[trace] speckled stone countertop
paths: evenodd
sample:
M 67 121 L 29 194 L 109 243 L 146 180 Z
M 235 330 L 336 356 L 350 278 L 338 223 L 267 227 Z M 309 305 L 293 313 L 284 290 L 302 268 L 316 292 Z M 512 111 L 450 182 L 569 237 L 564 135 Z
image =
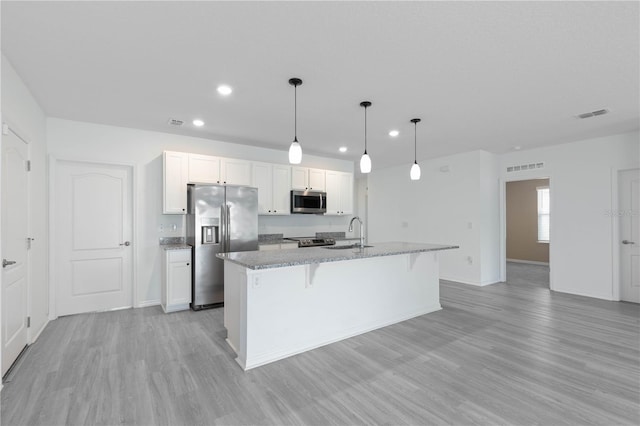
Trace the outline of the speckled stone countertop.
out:
M 187 244 L 162 244 L 161 247 L 164 250 L 175 250 L 190 249 L 193 247 Z
M 192 247 L 186 243 L 185 237 L 163 237 L 159 239 L 160 247 L 164 250 L 174 250 L 191 249 Z
M 294 250 L 284 250 L 237 252 L 218 254 L 217 257 L 240 265 L 250 269 L 257 270 L 309 264 L 332 262 L 402 254 L 455 249 L 460 246 L 449 245 L 427 244 L 400 242 L 386 242 L 376 244 L 371 247 L 361 249 L 357 248 L 345 249 L 329 249 L 321 247 L 313 247 Z

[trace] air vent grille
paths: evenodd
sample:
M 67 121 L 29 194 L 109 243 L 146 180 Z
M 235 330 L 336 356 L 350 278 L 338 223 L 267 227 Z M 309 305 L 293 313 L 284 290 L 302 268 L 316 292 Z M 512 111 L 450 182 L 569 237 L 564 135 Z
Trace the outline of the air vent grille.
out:
M 509 166 L 507 168 L 507 173 L 531 170 L 544 168 L 545 165 L 544 162 L 539 162 L 535 163 L 532 163 L 519 165 Z
M 594 117 L 604 115 L 610 112 L 608 109 L 601 109 L 594 111 L 580 114 L 576 116 L 576 118 L 582 119 Z
M 168 120 L 168 124 L 174 126 L 182 126 L 184 123 L 184 121 L 182 120 L 171 118 Z

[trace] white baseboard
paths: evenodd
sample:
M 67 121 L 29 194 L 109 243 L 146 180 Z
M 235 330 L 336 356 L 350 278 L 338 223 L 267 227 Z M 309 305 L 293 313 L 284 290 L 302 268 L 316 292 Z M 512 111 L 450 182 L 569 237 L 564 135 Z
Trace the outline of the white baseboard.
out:
M 141 302 L 134 308 L 142 308 L 147 307 L 156 306 L 161 304 L 161 302 L 158 298 L 158 300 L 150 300 Z
M 502 282 L 498 280 L 482 281 L 483 282 L 471 281 L 462 279 L 451 277 L 441 276 L 440 279 L 442 280 L 455 282 L 468 285 L 481 286 L 485 286 L 499 283 Z
M 549 266 L 549 262 L 542 262 L 525 260 L 515 259 L 511 259 L 507 258 L 506 260 L 507 262 L 520 263 L 526 264 L 541 265 Z

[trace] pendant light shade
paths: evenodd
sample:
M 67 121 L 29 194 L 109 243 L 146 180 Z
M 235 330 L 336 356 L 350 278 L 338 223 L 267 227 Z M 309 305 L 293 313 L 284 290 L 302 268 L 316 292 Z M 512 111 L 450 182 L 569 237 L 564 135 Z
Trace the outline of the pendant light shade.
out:
M 296 141 L 298 140 L 294 140 L 290 146 L 289 151 L 289 162 L 292 164 L 299 164 L 301 163 L 302 155 L 302 150 L 300 144 Z
M 300 164 L 302 157 L 302 150 L 300 145 L 297 139 L 297 86 L 302 85 L 302 80 L 298 78 L 289 78 L 289 84 L 294 86 L 294 140 L 290 146 L 289 151 L 289 162 L 292 164 Z
M 419 180 L 421 175 L 420 167 L 417 162 L 417 124 L 422 120 L 418 118 L 415 118 L 410 121 L 414 124 L 414 163 L 411 168 L 410 172 L 410 176 L 411 180 Z
M 365 174 L 371 172 L 371 160 L 367 152 L 367 108 L 373 104 L 368 101 L 364 101 L 360 103 L 360 107 L 364 107 L 364 133 L 365 149 L 360 161 L 360 169 L 361 173 Z
M 411 180 L 419 180 L 421 176 L 421 173 L 420 166 L 419 166 L 416 161 L 412 166 L 410 172 L 410 176 Z
M 361 173 L 370 173 L 371 171 L 371 160 L 369 156 L 365 151 L 360 160 L 360 169 Z

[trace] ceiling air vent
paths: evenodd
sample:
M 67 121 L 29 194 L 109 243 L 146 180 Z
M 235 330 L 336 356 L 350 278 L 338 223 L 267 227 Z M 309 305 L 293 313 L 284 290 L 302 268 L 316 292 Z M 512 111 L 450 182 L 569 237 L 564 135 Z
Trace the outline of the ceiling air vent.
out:
M 581 119 L 582 119 L 594 117 L 602 115 L 604 115 L 610 112 L 608 109 L 602 109 L 594 111 L 580 114 L 575 117 Z
M 532 163 L 519 165 L 509 166 L 507 168 L 507 173 L 531 170 L 544 168 L 544 162 L 539 162 L 537 163 Z
M 184 123 L 184 121 L 182 120 L 170 118 L 168 121 L 168 124 L 174 126 L 182 126 Z

